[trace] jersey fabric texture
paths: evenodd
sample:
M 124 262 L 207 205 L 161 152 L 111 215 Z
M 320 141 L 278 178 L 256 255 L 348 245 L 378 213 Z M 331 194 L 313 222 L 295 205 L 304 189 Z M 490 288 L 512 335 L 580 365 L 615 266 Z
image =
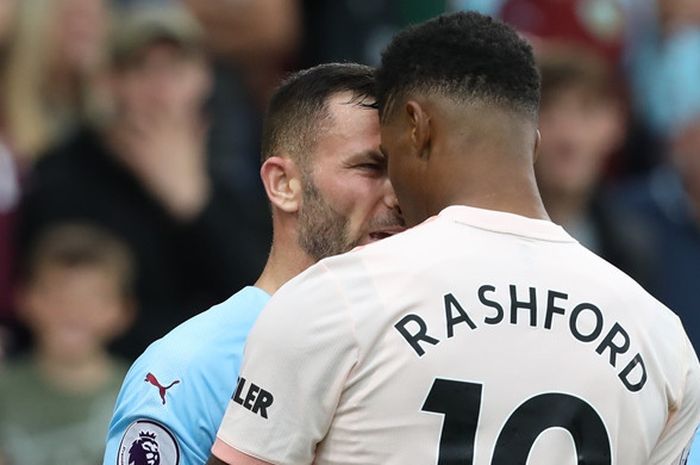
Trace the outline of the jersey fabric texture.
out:
M 678 318 L 630 278 L 579 244 L 556 224 L 510 214 L 455 205 L 413 229 L 353 252 L 323 260 L 281 288 L 260 316 L 250 335 L 238 383 L 212 450 L 220 459 L 229 459 L 234 449 L 273 464 L 381 464 L 385 465 L 470 463 L 477 465 L 538 464 L 665 465 L 682 463 L 700 417 L 700 366 Z
M 224 302 L 187 321 L 150 346 L 134 363 L 127 374 L 118 397 L 109 429 L 104 465 L 130 464 L 129 451 L 138 441 L 153 440 L 152 448 L 163 449 L 166 445 L 175 451 L 166 458 L 161 454 L 160 465 L 187 465 L 206 463 L 218 427 L 234 388 L 242 357 L 243 347 L 250 329 L 269 298 L 268 294 L 256 287 L 246 287 Z

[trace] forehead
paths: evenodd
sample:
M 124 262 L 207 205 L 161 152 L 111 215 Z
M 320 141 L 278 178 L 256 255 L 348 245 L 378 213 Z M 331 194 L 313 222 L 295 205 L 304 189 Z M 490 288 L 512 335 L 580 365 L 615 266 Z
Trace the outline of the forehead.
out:
M 144 44 L 138 49 L 131 52 L 128 56 L 124 57 L 121 66 L 116 70 L 129 72 L 142 70 L 144 66 L 163 64 L 193 64 L 197 66 L 203 66 L 192 52 L 187 50 L 184 45 L 173 40 L 165 38 L 160 38 Z
M 330 97 L 327 104 L 328 110 L 328 117 L 324 119 L 319 126 L 317 135 L 316 154 L 317 159 L 330 157 L 335 158 L 341 158 L 368 151 L 376 151 L 379 145 L 380 137 L 378 113 L 376 109 L 364 106 L 359 102 L 354 100 L 352 93 L 343 91 Z

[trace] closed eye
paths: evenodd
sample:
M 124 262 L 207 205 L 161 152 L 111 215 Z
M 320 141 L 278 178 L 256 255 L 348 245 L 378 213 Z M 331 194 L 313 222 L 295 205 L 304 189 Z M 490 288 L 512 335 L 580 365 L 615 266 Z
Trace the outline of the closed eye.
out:
M 368 151 L 370 152 L 359 153 L 347 160 L 346 166 L 351 169 L 360 170 L 368 174 L 380 176 L 386 172 L 387 168 L 386 158 L 378 151 Z
M 384 166 L 376 163 L 366 163 L 362 164 L 356 165 L 357 168 L 359 168 L 371 170 L 380 170 L 384 169 Z

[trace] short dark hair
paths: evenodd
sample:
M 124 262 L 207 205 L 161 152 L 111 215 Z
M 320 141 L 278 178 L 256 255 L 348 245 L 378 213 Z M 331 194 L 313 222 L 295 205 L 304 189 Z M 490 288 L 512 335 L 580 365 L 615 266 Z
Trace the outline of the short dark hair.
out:
M 391 112 L 393 104 L 406 96 L 409 91 L 435 92 L 463 101 L 482 101 L 536 117 L 540 98 L 540 81 L 531 46 L 510 27 L 490 17 L 473 12 L 461 12 L 443 15 L 415 26 L 410 27 L 397 34 L 383 53 L 381 65 L 376 74 L 378 106 L 383 119 Z
M 98 226 L 85 223 L 60 223 L 49 227 L 31 244 L 29 252 L 20 271 L 20 278 L 26 285 L 30 284 L 36 279 L 41 268 L 48 266 L 55 266 L 66 269 L 88 267 L 97 267 L 111 271 L 123 296 L 131 297 L 134 291 L 135 267 L 134 258 L 128 245 L 108 231 Z
M 291 74 L 278 88 L 271 99 L 263 124 L 262 145 L 261 149 L 263 161 L 281 151 L 289 153 L 301 163 L 305 161 L 308 153 L 314 148 L 319 128 L 322 122 L 329 117 L 328 100 L 331 96 L 343 92 L 349 92 L 353 95 L 349 103 L 375 107 L 375 85 L 373 68 L 355 63 L 331 63 L 321 65 Z

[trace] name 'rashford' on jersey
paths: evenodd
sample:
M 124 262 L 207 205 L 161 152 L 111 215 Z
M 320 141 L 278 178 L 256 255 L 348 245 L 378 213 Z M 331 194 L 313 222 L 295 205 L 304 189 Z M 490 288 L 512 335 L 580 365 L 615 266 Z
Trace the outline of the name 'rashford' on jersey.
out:
M 678 318 L 627 276 L 577 243 L 559 225 L 505 213 L 455 206 L 410 231 L 344 255 L 324 260 L 283 287 L 262 313 L 249 338 L 237 388 L 226 413 L 213 450 L 223 460 L 232 448 L 275 464 L 440 464 L 505 465 L 509 464 L 566 465 L 581 463 L 600 465 L 681 464 L 700 418 L 700 365 Z

